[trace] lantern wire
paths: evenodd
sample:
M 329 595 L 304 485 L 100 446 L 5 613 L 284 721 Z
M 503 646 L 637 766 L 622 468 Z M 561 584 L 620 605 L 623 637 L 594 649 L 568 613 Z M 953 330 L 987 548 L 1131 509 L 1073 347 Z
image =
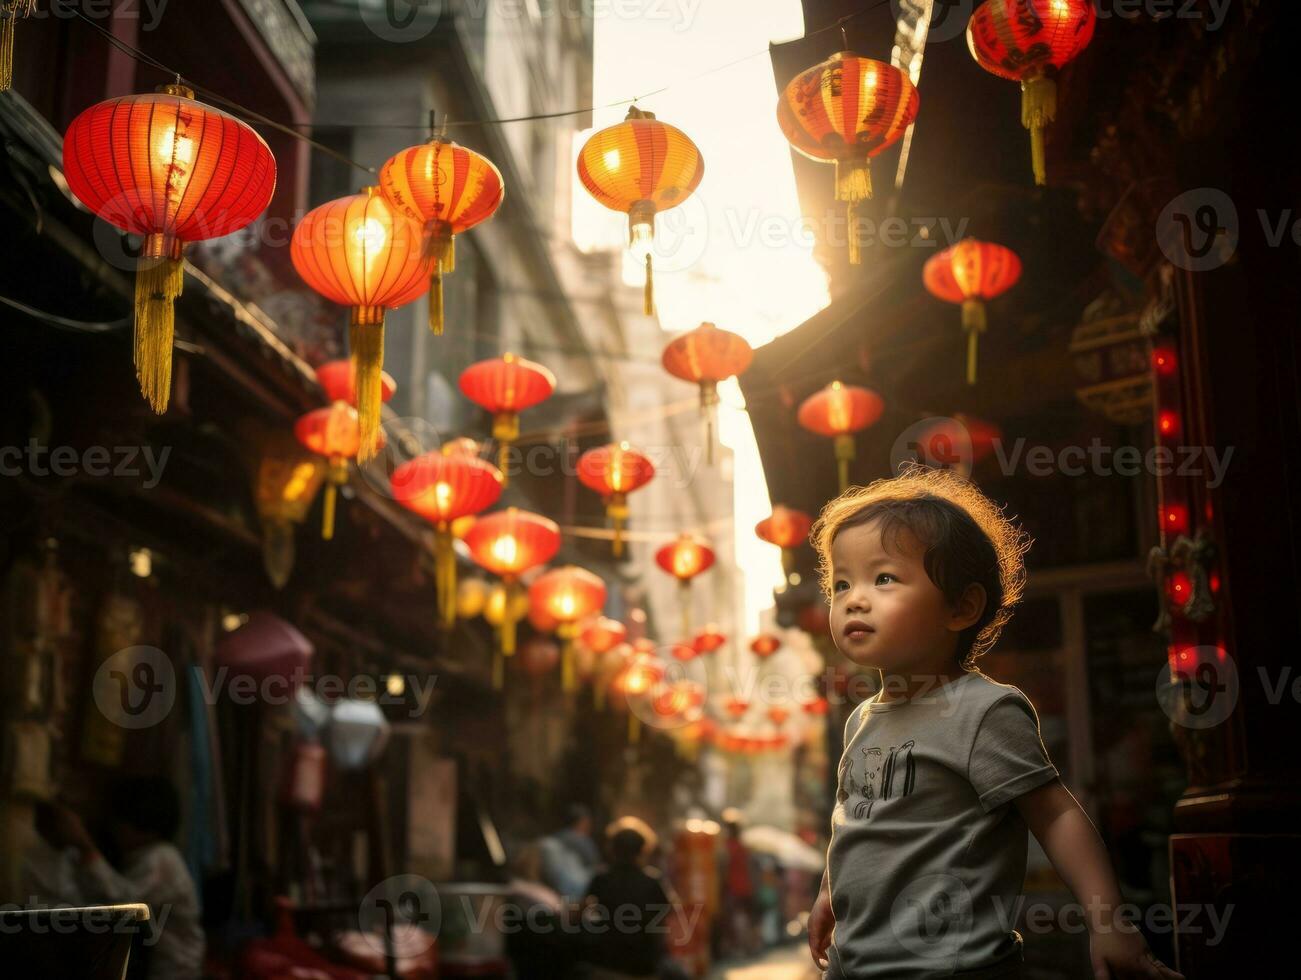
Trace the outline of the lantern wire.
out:
M 286 124 L 271 119 L 197 83 L 114 35 L 78 9 L 73 8 L 72 13 L 104 36 L 112 45 L 139 62 L 184 82 L 198 94 L 256 122 L 304 142 L 315 149 L 351 166 L 371 174 L 377 173 L 377 168 L 363 164 L 299 132 L 297 128 L 341 130 L 377 129 L 431 131 L 433 120 L 431 113 L 430 124 L 344 123 L 307 122 Z M 448 121 L 445 117 L 439 121 L 438 133 L 445 132 L 447 128 L 510 124 L 585 115 L 599 110 L 623 107 L 662 93 L 672 88 L 704 78 L 770 52 L 772 43 L 767 47 L 685 78 L 679 79 L 639 95 L 601 105 L 512 117 Z M 845 24 L 857 18 L 885 6 L 893 0 L 876 0 L 798 38 L 773 43 L 786 44 L 808 39 L 839 28 L 846 49 L 848 42 Z

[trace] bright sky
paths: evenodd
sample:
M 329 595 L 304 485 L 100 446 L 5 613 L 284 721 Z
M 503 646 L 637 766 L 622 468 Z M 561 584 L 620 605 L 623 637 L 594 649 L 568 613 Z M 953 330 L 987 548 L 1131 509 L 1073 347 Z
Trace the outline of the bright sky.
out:
M 674 335 L 707 320 L 741 335 L 757 347 L 790 330 L 828 304 L 827 283 L 801 224 L 788 147 L 775 122 L 776 93 L 767 43 L 798 37 L 804 32 L 799 0 L 615 0 L 595 4 L 594 105 L 647 95 L 637 104 L 687 133 L 701 150 L 706 169 L 700 186 L 688 203 L 657 217 L 655 268 L 656 304 L 664 331 Z M 758 631 L 760 611 L 772 605 L 772 589 L 783 581 L 777 549 L 758 540 L 750 529 L 772 511 L 748 415 L 736 381 L 721 385 L 720 440 L 733 450 L 737 561 L 746 572 L 746 630 Z M 627 219 L 596 204 L 579 186 L 574 194 L 575 236 L 582 248 L 623 246 L 627 240 Z M 598 111 L 594 127 L 613 125 L 627 114 L 623 107 Z M 628 256 L 624 279 L 631 285 L 642 284 L 642 268 Z M 667 85 L 667 92 L 645 95 Z

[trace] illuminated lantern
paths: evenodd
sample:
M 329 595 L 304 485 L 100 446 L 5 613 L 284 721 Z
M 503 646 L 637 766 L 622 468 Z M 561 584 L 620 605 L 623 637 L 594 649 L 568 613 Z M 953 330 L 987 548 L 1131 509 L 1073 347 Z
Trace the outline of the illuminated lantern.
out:
M 972 13 L 967 29 L 968 45 L 972 55 L 981 67 L 999 77 L 1020 82 L 1023 94 L 1022 123 L 1031 132 L 1033 169 L 1036 185 L 1047 183 L 1043 131 L 1055 119 L 1057 107 L 1056 77 L 1063 66 L 1079 55 L 1092 39 L 1096 22 L 1093 0 L 987 0 Z
M 484 156 L 437 136 L 428 143 L 409 147 L 387 160 L 378 173 L 381 192 L 392 209 L 423 228 L 423 253 L 430 262 L 429 325 L 434 334 L 443 333 L 444 313 L 442 277 L 455 271 L 455 236 L 492 217 L 504 200 L 504 185 L 500 171 Z
M 806 701 L 802 702 L 801 706 L 805 713 L 811 716 L 825 716 L 829 709 L 829 703 L 827 699 L 818 695 Z
M 330 301 L 350 308 L 349 340 L 360 425 L 359 462 L 367 462 L 377 452 L 382 390 L 382 372 L 385 312 L 415 300 L 424 292 L 430 266 L 421 253 L 419 228 L 390 208 L 375 186 L 369 186 L 364 192 L 333 200 L 308 212 L 296 226 L 290 242 L 290 257 L 297 272 L 310 287 Z
M 535 580 L 529 588 L 530 603 L 557 622 L 556 633 L 561 640 L 562 668 L 562 690 L 572 691 L 576 685 L 573 655 L 573 642 L 579 633 L 579 622 L 599 612 L 607 597 L 607 589 L 600 577 L 581 567 L 569 565 L 547 571 Z
M 1003 434 L 997 425 L 959 413 L 953 417 L 938 419 L 921 433 L 916 440 L 922 461 L 937 468 L 951 468 L 969 477 L 972 464 L 988 456 L 996 440 L 1001 440 Z
M 788 577 L 794 572 L 795 560 L 794 549 L 807 542 L 813 519 L 804 512 L 778 504 L 774 506 L 772 515 L 756 524 L 755 534 L 761 539 L 780 548 L 783 568 Z
M 0 11 L 3 16 L 3 21 L 0 25 L 0 91 L 9 91 L 12 85 L 12 71 L 16 20 L 30 17 L 35 7 L 35 0 L 8 0 Z
M 777 106 L 777 121 L 787 140 L 799 153 L 818 161 L 835 161 L 835 199 L 846 202 L 849 222 L 849 259 L 854 265 L 860 262 L 859 238 L 855 216 L 855 204 L 872 196 L 870 160 L 898 141 L 915 119 L 919 108 L 919 93 L 906 73 L 890 65 L 843 51 L 797 76 L 785 87 Z
M 662 362 L 666 371 L 676 377 L 699 385 L 702 411 L 706 426 L 705 441 L 709 463 L 713 463 L 714 435 L 718 398 L 717 382 L 742 373 L 748 368 L 753 356 L 753 351 L 748 342 L 738 334 L 718 329 L 713 323 L 705 322 L 698 327 L 672 340 L 663 351 Z
M 663 680 L 664 669 L 652 655 L 638 654 L 629 658 L 611 683 L 612 688 L 623 696 L 624 700 L 628 705 L 628 742 L 634 745 L 639 739 L 640 726 L 636 713 L 632 708 L 631 701 L 636 698 L 645 697 Z
M 622 622 L 601 615 L 587 623 L 581 630 L 580 639 L 585 646 L 596 654 L 603 656 L 624 641 L 628 631 Z
M 542 365 L 507 352 L 501 357 L 482 361 L 472 365 L 461 374 L 458 385 L 465 396 L 494 415 L 492 435 L 499 443 L 499 467 L 506 483 L 509 446 L 519 437 L 519 413 L 544 401 L 555 391 L 556 377 Z
M 189 242 L 225 236 L 248 225 L 267 208 L 276 186 L 276 163 L 263 139 L 241 120 L 196 101 L 190 88 L 174 83 L 160 88 L 158 93 L 110 99 L 86 109 L 70 124 L 63 141 L 63 170 L 69 189 L 88 209 L 113 226 L 144 238 L 137 266 L 134 307 L 134 358 L 140 389 L 154 411 L 161 414 L 169 404 L 174 333 L 174 302 L 183 288 L 183 248 Z M 13 3 L 6 3 L 5 33 L 0 44 L 12 46 Z
M 681 130 L 656 119 L 654 114 L 631 106 L 623 122 L 596 132 L 585 143 L 579 152 L 577 163 L 578 176 L 585 188 L 599 203 L 612 210 L 628 214 L 630 248 L 644 253 L 645 271 L 644 312 L 648 317 L 654 313 L 653 296 L 652 258 L 655 215 L 681 204 L 694 192 L 703 175 L 703 161 L 697 147 Z
M 502 485 L 501 475 L 495 467 L 473 455 L 452 448 L 420 455 L 397 466 L 390 479 L 393 495 L 398 502 L 434 525 L 435 580 L 441 626 L 448 630 L 455 624 L 457 591 L 453 523 L 464 517 L 478 514 L 496 502 L 500 496 Z
M 299 442 L 311 452 L 327 457 L 329 463 L 323 510 L 322 538 L 331 540 L 334 532 L 337 489 L 348 481 L 347 461 L 357 456 L 360 444 L 359 418 L 355 408 L 356 394 L 353 369 L 350 361 L 342 359 L 324 363 L 315 370 L 317 378 L 331 404 L 301 416 L 295 426 L 295 435 Z M 386 402 L 394 395 L 397 384 L 385 372 L 381 382 L 381 398 Z
M 706 544 L 689 534 L 682 534 L 672 542 L 660 548 L 655 555 L 657 564 L 665 571 L 678 579 L 681 588 L 684 619 L 683 626 L 685 635 L 691 635 L 690 612 L 690 583 L 693 578 L 709 569 L 715 562 L 715 552 Z
M 876 392 L 866 388 L 834 381 L 805 400 L 799 408 L 797 418 L 801 426 L 822 436 L 833 438 L 838 466 L 839 487 L 842 492 L 848 487 L 848 468 L 855 455 L 855 442 L 853 434 L 875 423 L 884 411 L 884 402 Z
M 751 651 L 757 656 L 764 660 L 774 654 L 782 645 L 781 639 L 776 635 L 769 633 L 764 633 L 755 637 L 750 646 Z
M 693 645 L 685 643 L 676 643 L 671 646 L 671 653 L 674 658 L 681 662 L 688 662 L 700 656 L 700 652 Z
M 528 570 L 549 561 L 560 548 L 560 531 L 555 522 L 536 514 L 510 507 L 478 518 L 464 539 L 475 561 L 482 567 L 501 578 L 500 588 L 490 595 L 484 616 L 499 629 L 499 647 L 493 663 L 493 684 L 499 689 L 502 683 L 502 657 L 515 653 L 517 623 L 527 615 L 529 607 L 527 595 L 518 583 L 519 576 Z M 499 613 L 494 612 L 494 599 L 500 607 Z
M 544 635 L 535 635 L 524 641 L 520 648 L 520 666 L 526 673 L 535 678 L 539 678 L 552 670 L 561 658 L 560 648 L 554 641 Z
M 582 454 L 577 465 L 577 474 L 580 481 L 603 497 L 607 515 L 612 522 L 614 531 L 612 552 L 616 557 L 622 555 L 622 531 L 629 515 L 627 495 L 645 485 L 655 474 L 654 466 L 648 458 L 624 441 L 594 448 Z
M 968 336 L 967 383 L 974 384 L 976 380 L 977 348 L 978 336 L 987 329 L 986 302 L 997 297 L 1017 283 L 1022 271 L 1021 261 L 1013 251 L 1001 245 L 967 238 L 931 257 L 925 264 L 923 271 L 924 285 L 933 295 L 944 301 L 962 305 L 962 325 Z
M 692 646 L 698 653 L 703 654 L 713 653 L 722 647 L 726 641 L 726 636 L 720 630 L 717 625 L 712 623 L 705 626 L 692 640 Z
M 750 705 L 750 700 L 742 696 L 731 696 L 724 703 L 724 711 L 733 718 L 738 719 L 742 717 L 749 711 Z
M 652 699 L 652 707 L 656 714 L 665 719 L 682 718 L 703 705 L 705 700 L 704 689 L 698 684 L 689 680 L 681 680 L 671 684 L 663 685 L 654 692 Z
M 656 642 L 648 637 L 641 637 L 634 640 L 631 645 L 634 652 L 640 654 L 652 656 L 655 655 L 657 648 Z
M 783 706 L 775 705 L 769 708 L 767 713 L 768 717 L 775 725 L 780 726 L 789 718 L 791 713 L 789 709 Z

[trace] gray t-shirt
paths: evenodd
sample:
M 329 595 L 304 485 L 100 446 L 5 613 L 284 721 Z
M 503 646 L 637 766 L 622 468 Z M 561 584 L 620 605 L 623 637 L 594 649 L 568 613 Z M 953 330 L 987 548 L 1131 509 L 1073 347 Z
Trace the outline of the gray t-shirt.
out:
M 878 703 L 879 694 L 852 711 L 846 727 L 828 857 L 830 891 L 835 923 L 827 977 L 844 980 L 872 977 L 946 977 L 965 970 L 993 978 L 1011 971 L 1020 959 L 1020 939 L 1011 926 L 1025 876 L 1028 830 L 1011 800 L 1059 776 L 1042 745 L 1035 709 L 1019 690 L 973 671 L 911 699 Z

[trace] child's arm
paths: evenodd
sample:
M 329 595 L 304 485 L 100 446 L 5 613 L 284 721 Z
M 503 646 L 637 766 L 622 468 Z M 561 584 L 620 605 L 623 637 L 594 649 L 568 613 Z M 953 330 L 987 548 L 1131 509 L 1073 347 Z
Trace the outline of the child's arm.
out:
M 1124 980 L 1128 978 L 1154 978 L 1158 980 L 1184 980 L 1182 975 L 1166 967 L 1154 957 L 1142 936 L 1133 925 L 1114 915 L 1123 900 L 1108 854 L 1092 822 L 1060 780 L 1054 780 L 1014 799 L 1015 805 L 1059 875 L 1085 910 L 1090 936 L 1090 949 L 1094 980 Z
M 828 871 L 824 869 L 821 885 L 808 919 L 808 938 L 811 955 L 816 965 L 824 971 L 828 966 L 827 952 L 834 925 L 834 918 L 831 908 Z

